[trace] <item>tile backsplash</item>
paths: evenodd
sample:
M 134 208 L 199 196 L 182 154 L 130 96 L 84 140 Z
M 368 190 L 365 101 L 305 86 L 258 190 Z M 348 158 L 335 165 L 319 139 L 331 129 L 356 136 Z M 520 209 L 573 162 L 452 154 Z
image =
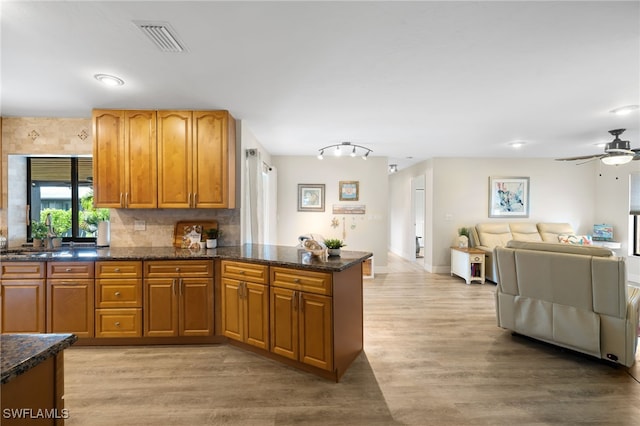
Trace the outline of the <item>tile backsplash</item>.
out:
M 143 247 L 164 247 L 173 245 L 174 227 L 178 221 L 216 220 L 223 234 L 217 244 L 221 246 L 240 245 L 240 209 L 111 209 L 110 219 L 111 237 L 111 246 L 130 247 L 134 246 Z M 135 230 L 135 221 L 145 221 L 145 230 Z

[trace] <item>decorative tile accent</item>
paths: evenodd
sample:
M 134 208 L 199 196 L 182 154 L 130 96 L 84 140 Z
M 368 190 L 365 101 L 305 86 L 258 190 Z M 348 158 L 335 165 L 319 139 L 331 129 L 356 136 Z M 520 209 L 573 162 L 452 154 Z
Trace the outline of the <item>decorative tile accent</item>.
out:
M 84 128 L 77 136 L 83 141 L 87 139 L 88 135 L 89 136 L 87 131 Z
M 40 135 L 36 130 L 32 130 L 28 135 L 34 142 Z

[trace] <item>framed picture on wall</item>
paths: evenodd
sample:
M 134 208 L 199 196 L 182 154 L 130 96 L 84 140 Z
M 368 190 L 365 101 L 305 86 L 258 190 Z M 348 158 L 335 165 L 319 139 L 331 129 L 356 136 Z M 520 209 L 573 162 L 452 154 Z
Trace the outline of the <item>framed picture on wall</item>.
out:
M 489 217 L 529 217 L 529 177 L 489 177 Z
M 359 197 L 359 181 L 339 181 L 339 201 L 358 201 Z
M 325 184 L 298 184 L 298 211 L 323 212 L 325 211 Z

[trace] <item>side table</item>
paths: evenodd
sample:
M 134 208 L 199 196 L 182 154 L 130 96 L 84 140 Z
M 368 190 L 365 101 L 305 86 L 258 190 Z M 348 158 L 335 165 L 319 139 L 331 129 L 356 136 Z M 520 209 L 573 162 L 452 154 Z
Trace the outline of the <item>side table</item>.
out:
M 465 280 L 468 285 L 473 281 L 484 283 L 485 279 L 485 255 L 483 251 L 477 249 L 471 248 L 451 247 L 451 276 L 457 275 Z

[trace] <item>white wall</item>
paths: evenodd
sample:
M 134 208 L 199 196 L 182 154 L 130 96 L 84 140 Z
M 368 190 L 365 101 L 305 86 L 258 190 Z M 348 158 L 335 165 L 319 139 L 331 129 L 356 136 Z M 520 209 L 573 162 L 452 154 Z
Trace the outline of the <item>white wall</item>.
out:
M 298 244 L 297 236 L 310 233 L 318 233 L 327 238 L 339 238 L 344 239 L 347 244 L 346 250 L 369 251 L 374 253 L 374 267 L 378 271 L 387 264 L 389 213 L 387 159 L 379 157 L 369 157 L 367 161 L 352 157 L 336 158 L 328 157 L 323 160 L 307 156 L 272 156 L 273 165 L 278 168 L 278 237 L 277 244 L 290 246 Z M 325 212 L 297 212 L 297 184 L 325 184 Z M 359 181 L 359 201 L 339 201 L 339 181 Z M 362 215 L 340 214 L 334 215 L 331 208 L 335 205 L 366 205 L 366 214 Z M 338 219 L 340 225 L 333 228 L 331 224 L 334 218 Z M 346 235 L 343 237 L 343 222 Z
M 425 268 L 430 272 L 447 273 L 450 267 L 450 248 L 457 236 L 457 229 L 464 226 L 469 227 L 481 222 L 497 222 L 504 219 L 488 218 L 488 182 L 490 176 L 525 176 L 530 178 L 530 214 L 528 218 L 508 220 L 531 222 L 570 222 L 578 233 L 590 233 L 595 219 L 596 180 L 595 163 L 578 166 L 571 163 L 563 163 L 548 159 L 478 158 L 437 158 L 400 172 L 390 179 L 390 192 L 404 191 L 412 177 L 422 174 L 427 175 L 426 204 L 427 217 L 431 213 L 431 229 L 426 229 L 425 250 Z M 395 235 L 401 231 L 397 229 L 404 221 L 397 218 L 409 212 L 395 211 L 396 206 L 392 204 L 394 210 L 391 233 Z M 402 246 L 406 251 L 416 241 L 397 242 L 393 247 Z M 429 197 L 429 188 L 433 192 Z
M 632 218 L 629 214 L 629 176 L 631 172 L 640 172 L 640 161 L 633 161 L 625 165 L 617 166 L 606 166 L 599 162 L 596 163 L 596 175 L 595 179 L 596 191 L 594 223 L 605 223 L 613 225 L 614 233 L 614 239 L 622 243 L 621 250 L 616 250 L 616 254 L 627 257 L 626 261 L 627 265 L 628 279 L 640 284 L 640 257 L 631 255 L 633 248 L 633 243 L 631 234 L 633 230 Z

